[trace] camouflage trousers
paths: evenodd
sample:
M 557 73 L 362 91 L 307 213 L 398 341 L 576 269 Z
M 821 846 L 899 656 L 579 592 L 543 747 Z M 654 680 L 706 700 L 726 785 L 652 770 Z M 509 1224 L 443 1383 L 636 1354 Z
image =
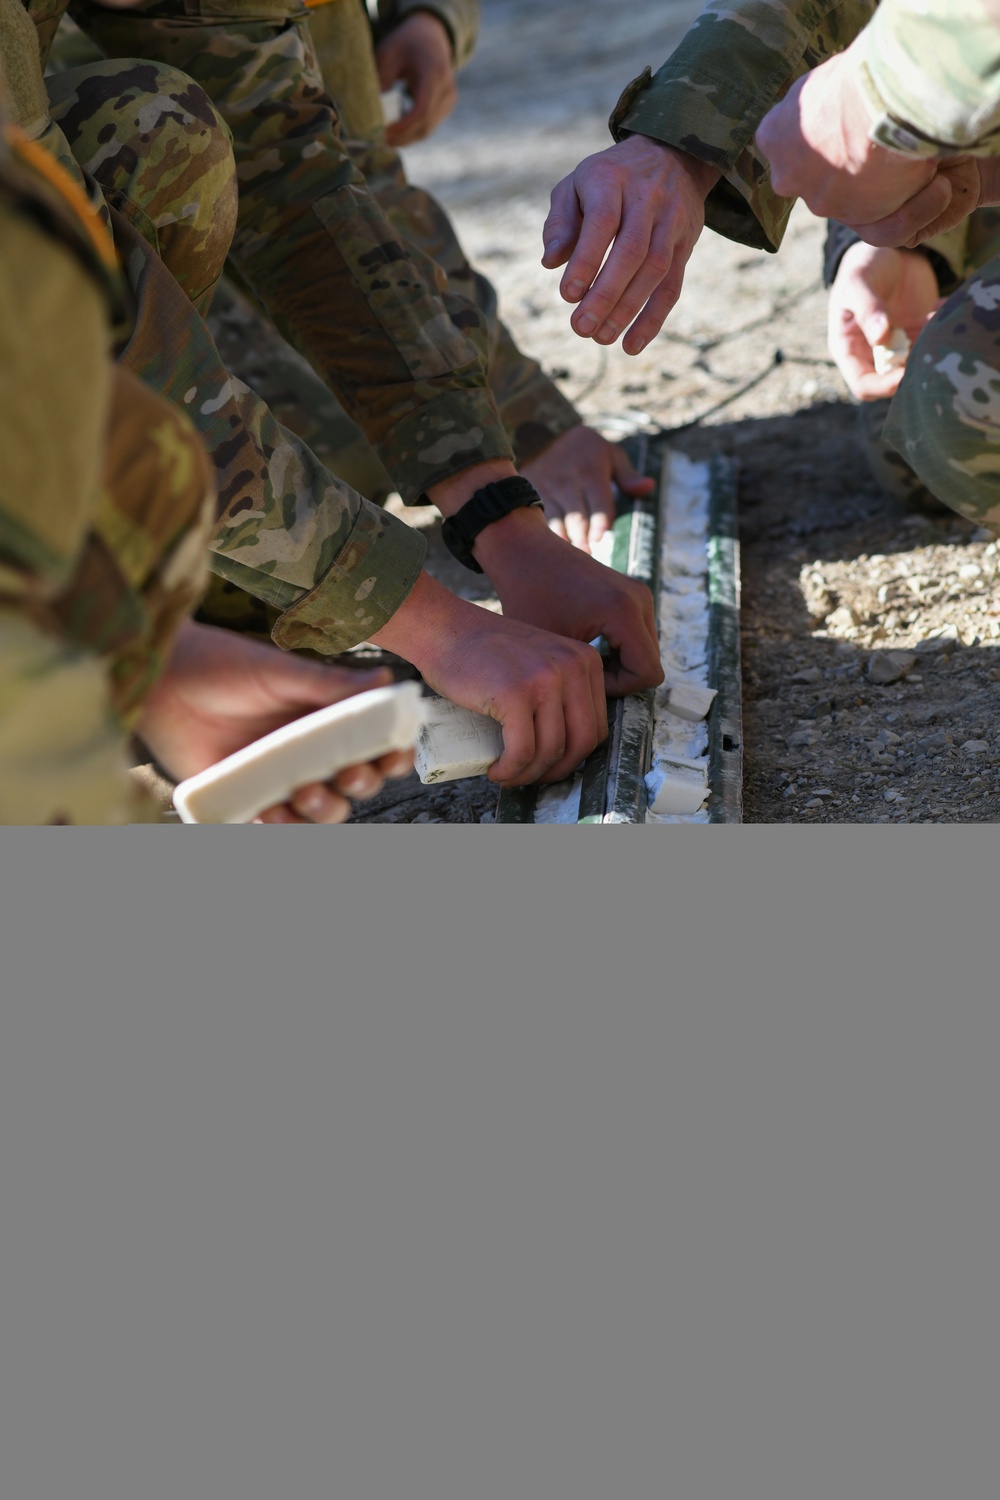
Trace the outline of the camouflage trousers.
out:
M 489 338 L 488 378 L 518 464 L 525 464 L 562 433 L 580 422 L 580 416 L 536 361 L 521 351 L 499 315 L 497 293 L 488 279 L 471 266 L 448 214 L 432 194 L 408 181 L 400 153 L 386 143 L 379 83 L 371 30 L 363 6 L 353 0 L 330 0 L 311 9 L 309 27 L 323 81 L 336 103 L 345 144 L 353 162 L 395 230 L 445 271 L 450 289 L 476 305 L 484 318 Z M 338 473 L 342 472 L 338 458 L 352 442 L 362 442 L 373 463 L 378 461 L 357 427 L 345 428 L 332 464 Z M 362 455 L 351 450 L 352 473 Z
M 184 75 L 153 63 L 132 60 L 100 63 L 58 74 L 49 80 L 51 122 L 41 142 L 79 176 L 81 166 L 102 200 L 135 302 L 135 326 L 118 356 L 122 364 L 192 417 L 211 456 L 219 495 L 211 569 L 281 614 L 272 632 L 278 643 L 336 653 L 373 634 L 406 596 L 419 571 L 425 548 L 417 534 L 377 509 L 329 473 L 303 443 L 284 429 L 251 390 L 230 376 L 194 303 L 205 306 L 224 266 L 236 217 L 236 186 L 230 139 L 205 94 Z
M 291 0 L 141 0 L 134 10 L 116 12 L 78 0 L 73 17 L 108 56 L 150 58 L 188 74 L 205 90 L 232 134 L 239 185 L 239 209 L 231 256 L 240 276 L 281 333 L 307 358 L 375 445 L 405 500 L 414 501 L 435 484 L 480 461 L 511 458 L 511 449 L 486 379 L 487 332 L 476 305 L 450 293 L 443 273 L 416 248 L 402 245 L 343 148 L 335 111 L 314 61 L 305 8 Z
M 903 380 L 890 406 L 884 434 L 932 493 L 954 510 L 987 527 L 1000 531 L 1000 254 L 995 255 L 944 303 L 911 350 Z

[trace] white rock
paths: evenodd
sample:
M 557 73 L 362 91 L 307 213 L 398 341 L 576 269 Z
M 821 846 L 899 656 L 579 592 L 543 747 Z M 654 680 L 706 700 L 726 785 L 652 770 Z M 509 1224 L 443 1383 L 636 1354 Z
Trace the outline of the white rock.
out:
M 491 718 L 459 706 L 441 696 L 425 700 L 425 720 L 418 739 L 415 761 L 417 773 L 422 783 L 430 784 L 483 775 L 503 753 L 502 727 Z
M 248 823 L 267 807 L 285 801 L 296 789 L 314 782 L 329 780 L 341 770 L 414 745 L 423 720 L 423 701 L 420 686 L 412 681 L 359 694 L 330 707 L 293 721 L 178 785 L 174 793 L 174 805 L 183 823 Z
M 911 346 L 909 338 L 902 329 L 893 329 L 885 342 L 873 347 L 873 358 L 876 374 L 883 375 L 905 365 Z
M 665 706 L 670 712 L 689 722 L 697 722 L 704 719 L 709 712 L 717 694 L 715 690 L 692 685 L 674 684 L 668 689 Z
M 696 813 L 707 799 L 707 758 L 689 759 L 677 757 L 661 760 L 654 771 L 647 776 L 646 784 L 649 795 L 649 811 L 657 814 L 682 815 Z

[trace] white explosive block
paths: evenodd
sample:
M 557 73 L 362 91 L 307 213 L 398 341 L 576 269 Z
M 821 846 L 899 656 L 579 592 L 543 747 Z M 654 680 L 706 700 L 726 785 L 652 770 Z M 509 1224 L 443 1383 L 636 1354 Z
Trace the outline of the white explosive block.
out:
M 493 719 L 457 705 L 441 696 L 425 700 L 425 719 L 417 743 L 415 763 L 420 782 L 430 784 L 483 775 L 503 753 L 502 727 Z
M 700 810 L 706 800 L 708 770 L 706 758 L 692 759 L 676 757 L 662 760 L 646 779 L 649 796 L 649 810 L 655 813 L 675 816 L 692 814 Z
M 264 809 L 286 800 L 295 790 L 310 783 L 329 780 L 341 770 L 414 745 L 423 721 L 423 699 L 419 683 L 406 682 L 358 694 L 341 702 L 291 722 L 178 785 L 174 793 L 174 805 L 183 823 L 248 823 Z
M 910 340 L 902 329 L 893 329 L 885 342 L 873 347 L 873 360 L 876 373 L 882 375 L 905 365 L 911 346 Z
M 716 690 L 689 685 L 675 684 L 670 687 L 667 693 L 665 707 L 672 713 L 689 722 L 699 722 L 707 716 L 717 694 Z

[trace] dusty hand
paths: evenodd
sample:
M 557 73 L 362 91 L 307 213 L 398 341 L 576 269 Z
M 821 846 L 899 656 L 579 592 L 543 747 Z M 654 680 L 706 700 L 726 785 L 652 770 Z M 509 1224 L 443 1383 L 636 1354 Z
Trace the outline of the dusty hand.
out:
M 604 689 L 612 696 L 638 692 L 663 681 L 653 598 L 647 586 L 621 575 L 570 546 L 550 531 L 537 511 L 519 510 L 481 532 L 473 552 L 495 586 L 506 618 L 519 620 L 583 643 L 603 635 L 618 658 L 605 669 Z
M 380 84 L 384 92 L 398 82 L 404 82 L 413 101 L 412 109 L 386 129 L 386 139 L 391 146 L 400 147 L 422 140 L 431 135 L 453 110 L 458 96 L 451 38 L 443 22 L 429 12 L 419 11 L 410 15 L 389 33 L 378 47 L 376 55 Z
M 585 553 L 590 552 L 614 521 L 615 503 L 612 485 L 616 484 L 628 495 L 648 495 L 655 487 L 655 480 L 643 478 L 636 472 L 622 449 L 606 440 L 595 430 L 581 424 L 563 433 L 532 461 L 522 466 L 522 473 L 537 489 L 544 503 L 545 515 L 551 531 Z
M 902 367 L 879 375 L 874 368 L 873 347 L 887 339 L 891 330 L 902 329 L 913 344 L 940 302 L 936 278 L 928 258 L 919 252 L 871 246 L 861 243 L 852 245 L 843 255 L 830 295 L 828 310 L 828 343 L 831 354 L 854 397 L 867 401 L 893 396 L 903 376 Z
M 284 654 L 275 648 L 243 638 L 232 632 L 189 622 L 180 631 L 169 664 L 147 701 L 137 730 L 160 763 L 180 780 L 194 774 L 292 720 L 366 690 L 386 685 L 391 677 L 385 672 L 359 673 Z M 396 752 L 373 763 L 343 769 L 331 783 L 302 786 L 288 802 L 262 812 L 259 821 L 289 823 L 341 823 L 350 815 L 349 796 L 362 799 L 375 795 L 386 777 L 405 775 L 413 765 L 412 752 Z
M 550 211 L 543 230 L 543 265 L 551 269 L 568 263 L 559 288 L 565 301 L 579 304 L 570 321 L 575 333 L 612 345 L 627 327 L 623 347 L 627 354 L 638 355 L 660 328 L 679 297 L 687 261 L 704 225 L 704 201 L 719 175 L 715 169 L 684 152 L 637 135 L 585 160 L 553 190 Z

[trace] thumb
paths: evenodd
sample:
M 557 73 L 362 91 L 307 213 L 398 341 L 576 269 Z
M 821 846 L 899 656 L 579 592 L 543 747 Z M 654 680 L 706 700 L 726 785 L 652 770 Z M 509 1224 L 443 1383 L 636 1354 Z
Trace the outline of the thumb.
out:
M 655 488 L 655 480 L 639 474 L 632 464 L 624 450 L 617 445 L 612 445 L 612 479 L 625 493 L 635 496 L 649 495 Z
M 869 284 L 859 278 L 855 283 L 852 295 L 848 303 L 848 308 L 869 345 L 874 347 L 884 341 L 891 331 L 892 321 L 886 302 Z

